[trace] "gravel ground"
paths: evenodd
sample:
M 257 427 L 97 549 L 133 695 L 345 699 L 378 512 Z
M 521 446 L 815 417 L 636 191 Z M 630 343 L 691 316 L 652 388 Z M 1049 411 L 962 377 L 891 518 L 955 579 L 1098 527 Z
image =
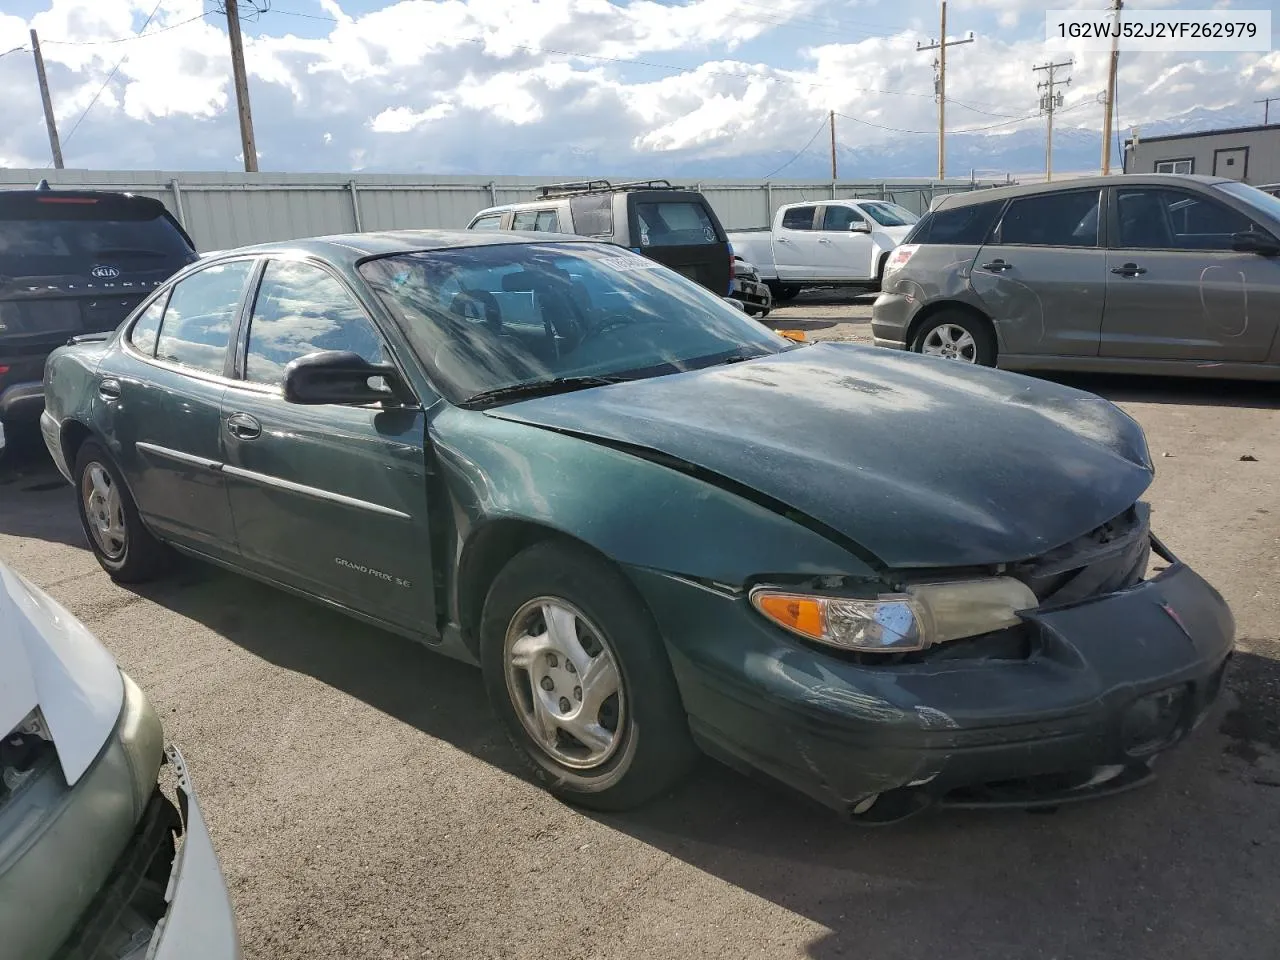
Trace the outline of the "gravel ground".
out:
M 797 796 L 705 762 L 689 786 L 634 815 L 591 816 L 561 806 L 522 778 L 484 701 L 478 673 L 321 608 L 198 563 L 183 563 L 167 581 L 135 591 L 113 586 L 84 547 L 70 488 L 60 482 L 33 436 L 18 436 L 0 469 L 0 557 L 49 590 L 93 629 L 154 700 L 187 758 L 230 886 L 247 954 L 253 960 L 304 958 L 819 958 L 850 957 L 997 960 L 1274 956 L 1280 929 L 1280 594 L 1280 427 L 1275 386 L 1073 378 L 1071 382 L 1115 399 L 1146 428 L 1159 472 L 1149 497 L 1162 538 L 1228 596 L 1241 638 L 1225 704 L 1188 745 L 1165 760 L 1158 783 L 1120 797 L 1037 816 L 1021 813 L 944 814 L 878 830 L 853 829 Z M 819 338 L 866 339 L 870 297 L 806 295 L 768 319 Z

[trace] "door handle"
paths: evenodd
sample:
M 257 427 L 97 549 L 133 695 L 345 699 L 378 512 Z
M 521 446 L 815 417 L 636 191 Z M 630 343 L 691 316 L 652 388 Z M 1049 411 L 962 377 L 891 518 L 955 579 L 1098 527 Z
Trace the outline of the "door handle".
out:
M 258 438 L 261 434 L 261 424 L 253 417 L 244 413 L 234 413 L 226 418 L 226 427 L 229 434 L 239 440 L 252 440 Z
M 119 399 L 121 395 L 121 387 L 119 381 L 112 379 L 106 379 L 101 381 L 98 387 L 99 396 L 106 401 L 114 401 Z
M 782 243 L 790 243 L 791 241 L 789 239 L 782 237 L 777 238 L 777 242 Z
M 819 238 L 819 243 L 825 244 L 829 245 L 832 241 L 826 238 Z
M 993 272 L 1002 272 L 1013 268 L 1013 265 L 1001 259 L 997 259 L 982 265 L 982 269 Z
M 1146 273 L 1147 269 L 1134 263 L 1126 263 L 1120 267 L 1114 268 L 1110 271 L 1114 274 L 1130 277 L 1141 275 Z

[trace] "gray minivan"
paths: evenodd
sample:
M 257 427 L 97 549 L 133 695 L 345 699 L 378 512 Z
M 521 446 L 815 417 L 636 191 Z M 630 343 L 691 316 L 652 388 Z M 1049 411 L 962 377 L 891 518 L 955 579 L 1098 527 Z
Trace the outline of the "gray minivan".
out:
M 979 364 L 1025 370 L 1088 370 L 1280 380 L 1280 199 L 1234 180 L 1192 175 L 1119 175 L 953 194 L 942 198 L 890 256 L 871 322 L 875 344 Z

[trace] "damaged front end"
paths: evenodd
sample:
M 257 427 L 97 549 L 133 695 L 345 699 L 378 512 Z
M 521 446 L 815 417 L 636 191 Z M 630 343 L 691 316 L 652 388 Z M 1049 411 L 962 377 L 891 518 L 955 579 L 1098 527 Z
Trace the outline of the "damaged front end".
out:
M 746 673 L 751 695 L 722 682 L 705 645 L 681 646 L 675 661 L 696 736 L 709 751 L 738 765 L 765 771 L 863 823 L 890 823 L 934 806 L 1037 808 L 1120 792 L 1149 781 L 1154 761 L 1199 725 L 1218 696 L 1233 643 L 1234 623 L 1222 596 L 1170 552 L 1151 532 L 1149 507 L 1140 501 L 1082 536 L 1030 560 L 962 571 L 887 571 L 878 585 L 822 577 L 804 583 L 758 584 L 749 593 L 755 621 L 773 637 L 752 631 L 737 667 Z M 979 589 L 980 616 L 947 603 L 964 590 L 928 594 L 939 586 L 1001 585 Z M 956 636 L 968 624 L 984 622 L 993 628 Z M 857 629 L 846 628 L 850 611 L 862 613 Z M 751 711 L 750 697 L 765 707 Z

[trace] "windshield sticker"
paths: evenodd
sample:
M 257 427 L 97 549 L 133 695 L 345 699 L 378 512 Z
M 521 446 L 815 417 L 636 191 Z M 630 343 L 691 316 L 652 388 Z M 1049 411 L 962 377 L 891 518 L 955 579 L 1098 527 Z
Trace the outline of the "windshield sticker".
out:
M 659 269 L 660 265 L 654 261 L 639 256 L 635 257 L 612 257 L 602 258 L 596 262 L 604 266 L 621 271 L 653 269 Z

